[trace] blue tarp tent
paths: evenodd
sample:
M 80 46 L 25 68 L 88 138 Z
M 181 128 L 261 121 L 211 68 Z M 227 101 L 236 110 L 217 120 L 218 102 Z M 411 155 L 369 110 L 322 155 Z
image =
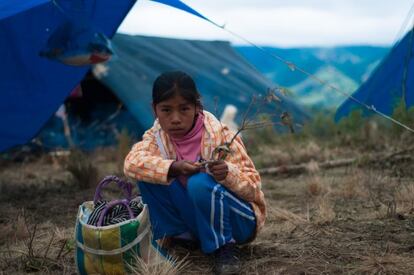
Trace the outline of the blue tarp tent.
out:
M 74 25 L 84 27 L 88 30 L 110 37 L 114 35 L 118 27 L 136 0 L 0 0 L 0 129 L 0 152 L 17 144 L 24 144 L 34 136 L 69 94 L 78 84 L 91 66 L 74 67 L 55 62 L 40 56 L 45 47 L 51 39 L 55 40 L 70 37 L 77 34 L 77 28 L 70 28 Z M 179 0 L 152 0 L 157 2 L 177 8 L 217 25 L 213 22 Z M 59 30 L 63 31 L 57 35 L 53 35 Z M 73 30 L 68 35 L 68 30 Z
M 44 48 L 51 34 L 60 26 L 72 18 L 74 20 L 82 20 L 78 16 L 79 10 L 64 9 L 71 6 L 74 0 L 0 0 L 0 130 L 0 151 L 14 145 L 24 143 L 34 136 L 40 128 L 60 105 L 67 96 L 78 84 L 90 67 L 88 66 L 73 67 L 39 56 L 39 52 Z M 136 0 L 84 0 L 89 9 L 87 16 L 89 27 L 93 28 L 109 37 L 113 36 L 122 21 Z
M 407 33 L 403 39 L 399 41 L 373 73 L 370 77 L 352 96 L 362 102 L 370 106 L 374 106 L 379 111 L 388 115 L 392 114 L 394 108 L 400 101 L 402 97 L 404 99 L 407 107 L 414 105 L 414 29 Z M 362 109 L 362 106 L 348 98 L 337 110 L 336 115 L 336 121 L 348 115 L 355 109 Z M 369 111 L 364 109 L 365 115 Z
M 92 37 L 104 37 L 103 41 L 107 41 L 106 37 L 112 37 L 121 22 L 136 1 L 130 0 L 0 0 L 0 52 L 1 56 L 0 69 L 0 152 L 15 145 L 23 144 L 33 138 L 63 102 L 73 89 L 80 83 L 90 66 L 70 66 L 66 64 L 85 64 L 74 61 L 73 56 L 77 57 L 80 55 L 69 55 L 71 62 L 67 62 L 67 52 L 74 53 L 80 48 L 89 49 L 88 47 L 77 47 Z M 251 83 L 258 78 L 253 74 L 246 74 L 243 80 L 239 80 L 243 73 L 238 71 L 248 71 L 249 66 L 239 61 L 233 52 L 228 52 L 229 47 L 225 45 L 224 49 L 229 56 L 220 60 L 230 64 L 219 64 L 214 60 L 220 68 L 214 67 L 215 73 L 199 79 L 201 86 L 211 86 L 215 76 L 222 85 L 231 85 L 232 81 L 226 82 L 222 74 L 226 75 L 228 79 L 238 81 L 242 86 L 238 89 L 223 88 L 219 91 L 227 91 L 226 97 L 240 96 L 240 90 L 247 90 L 252 93 L 257 90 L 251 88 Z M 220 27 L 216 24 L 179 0 L 152 0 L 157 2 L 171 6 L 189 13 Z M 135 107 L 128 98 L 120 96 L 135 117 L 139 116 L 142 107 Z M 182 49 L 178 49 L 168 60 L 170 64 L 160 67 L 166 70 L 170 68 L 171 64 L 176 64 L 176 57 L 183 53 Z M 147 126 L 151 119 L 140 116 L 137 120 L 143 125 Z M 286 107 L 294 113 L 300 113 L 294 104 L 286 103 Z M 241 64 L 241 67 L 233 67 L 231 57 Z M 138 102 L 143 102 L 139 96 L 134 98 Z M 214 53 L 209 53 L 207 57 L 211 60 Z M 195 44 L 196 54 L 198 44 L 194 42 L 187 45 Z M 93 45 L 95 50 L 96 43 L 87 43 L 88 46 Z M 300 114 L 297 121 L 306 115 Z M 194 61 L 189 61 L 189 65 L 194 65 Z M 76 51 L 65 51 L 69 48 Z M 189 72 L 196 73 L 194 68 Z M 150 76 L 154 77 L 154 71 Z M 120 94 L 120 90 L 115 91 Z M 247 97 L 242 100 L 247 101 Z M 55 60 L 66 63 L 60 63 Z M 259 83 L 263 82 L 261 78 Z

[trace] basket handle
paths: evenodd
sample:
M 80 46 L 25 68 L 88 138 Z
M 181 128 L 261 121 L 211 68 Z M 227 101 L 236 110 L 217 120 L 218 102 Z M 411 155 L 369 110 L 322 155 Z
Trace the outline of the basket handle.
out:
M 132 197 L 132 184 L 128 182 L 126 182 L 117 177 L 117 176 L 112 175 L 110 176 L 106 176 L 98 185 L 95 192 L 94 199 L 94 204 L 95 204 L 100 200 L 102 200 L 102 194 L 101 196 L 102 189 L 112 182 L 113 182 L 117 183 L 118 187 L 123 191 L 125 196 L 128 201 L 130 201 Z
M 132 210 L 129 205 L 129 201 L 127 199 L 123 199 L 121 200 L 115 200 L 108 203 L 105 208 L 101 213 L 98 221 L 97 226 L 102 226 L 103 221 L 105 216 L 110 209 L 117 205 L 122 204 L 126 207 L 129 213 L 130 219 L 133 219 L 134 217 L 133 211 Z

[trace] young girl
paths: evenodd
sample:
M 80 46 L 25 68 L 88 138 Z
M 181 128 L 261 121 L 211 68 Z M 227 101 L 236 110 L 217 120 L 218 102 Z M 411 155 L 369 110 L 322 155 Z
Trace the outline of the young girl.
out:
M 177 239 L 192 239 L 199 242 L 204 253 L 214 253 L 215 264 L 214 269 L 216 274 L 231 274 L 238 273 L 240 267 L 236 245 L 251 241 L 263 226 L 266 214 L 266 208 L 259 175 L 247 153 L 239 136 L 231 144 L 231 151 L 224 160 L 209 161 L 205 170 L 202 160 L 212 160 L 213 150 L 231 140 L 234 135 L 226 126 L 221 124 L 211 113 L 203 110 L 198 91 L 192 77 L 182 72 L 177 71 L 164 73 L 155 80 L 152 93 L 152 104 L 156 119 L 152 128 L 145 132 L 143 140 L 135 144 L 125 159 L 124 171 L 127 176 L 137 180 L 144 201 L 148 206 L 155 240 L 170 237 Z

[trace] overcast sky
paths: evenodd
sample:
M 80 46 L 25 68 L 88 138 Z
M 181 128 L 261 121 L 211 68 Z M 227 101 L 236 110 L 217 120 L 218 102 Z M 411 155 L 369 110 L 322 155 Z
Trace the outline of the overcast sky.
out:
M 286 47 L 301 46 L 328 46 L 357 44 L 380 45 L 392 45 L 410 9 L 414 5 L 414 0 L 182 0 L 205 16 L 220 24 L 226 24 L 227 28 L 250 40 L 259 45 L 265 45 Z M 138 0 L 134 7 L 124 21 L 119 30 L 124 33 L 168 37 L 210 40 L 229 40 L 236 44 L 244 44 L 243 42 L 200 18 L 168 6 L 146 0 Z

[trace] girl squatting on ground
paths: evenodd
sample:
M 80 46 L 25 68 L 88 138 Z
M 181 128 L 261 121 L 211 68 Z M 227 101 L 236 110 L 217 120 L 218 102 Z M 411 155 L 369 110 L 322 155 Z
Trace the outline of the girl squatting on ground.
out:
M 264 224 L 266 213 L 266 208 L 259 175 L 247 153 L 241 140 L 238 136 L 231 145 L 231 153 L 224 159 L 207 164 L 207 170 L 199 161 L 212 159 L 213 149 L 231 140 L 234 135 L 226 126 L 221 124 L 211 113 L 203 110 L 198 91 L 192 77 L 182 72 L 177 71 L 162 74 L 154 82 L 152 94 L 152 104 L 156 119 L 152 128 L 146 131 L 142 140 L 134 145 L 125 160 L 124 173 L 129 177 L 137 180 L 144 201 L 148 206 L 155 240 L 167 237 L 177 241 L 187 240 L 199 243 L 203 253 L 214 255 L 214 270 L 216 274 L 237 274 L 240 270 L 240 262 L 238 256 L 237 245 L 252 241 Z

